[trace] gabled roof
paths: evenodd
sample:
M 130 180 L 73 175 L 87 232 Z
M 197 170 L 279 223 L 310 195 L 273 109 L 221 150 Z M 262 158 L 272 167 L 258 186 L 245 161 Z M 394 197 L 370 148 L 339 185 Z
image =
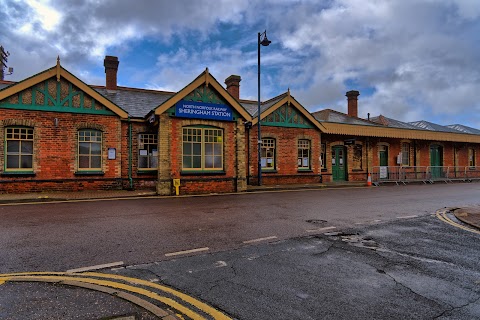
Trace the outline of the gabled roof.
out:
M 353 117 L 343 113 L 330 109 L 325 109 L 320 111 L 314 112 L 311 114 L 320 122 L 327 122 L 347 124 L 365 125 L 370 126 L 379 126 L 371 121 L 365 120 L 357 117 Z
M 130 116 L 143 118 L 150 112 L 173 96 L 176 93 L 172 92 L 139 89 L 123 87 L 117 87 L 117 90 L 108 90 L 104 87 L 96 86 L 92 86 L 92 88 L 128 112 Z
M 474 128 L 459 124 L 454 124 L 452 125 L 447 125 L 447 127 L 464 133 L 475 134 L 480 135 L 480 130 Z
M 224 98 L 245 120 L 251 120 L 251 116 L 239 102 L 234 98 L 228 92 L 209 72 L 207 67 L 206 70 L 199 75 L 198 77 L 185 87 L 178 92 L 174 94 L 168 99 L 162 103 L 157 106 L 154 110 L 156 115 L 160 115 L 172 107 L 178 102 L 188 95 L 197 88 L 204 84 L 207 86 L 212 86 L 222 98 Z
M 293 106 L 318 129 L 323 132 L 325 128 L 313 117 L 311 113 L 306 110 L 294 97 L 290 95 L 290 90 L 286 91 L 288 92 L 282 94 L 267 101 L 261 106 L 261 110 L 260 119 L 263 119 L 276 110 L 286 104 Z M 252 125 L 258 124 L 258 118 L 257 111 L 252 121 Z
M 0 90 L 0 101 L 6 98 L 54 77 L 59 81 L 61 77 L 70 82 L 78 88 L 89 95 L 94 99 L 122 118 L 128 118 L 127 112 L 111 101 L 93 89 L 68 71 L 60 65 L 60 59 L 57 57 L 57 65 L 30 77 L 20 82 L 11 85 Z
M 243 100 L 241 98 L 240 103 L 247 111 L 252 117 L 255 115 L 256 115 L 258 107 L 258 103 L 257 101 Z
M 418 121 L 410 122 L 408 123 L 418 128 L 425 130 L 443 132 L 449 132 L 458 133 L 458 130 L 453 129 L 446 126 L 439 125 L 434 123 L 423 120 L 420 121 Z
M 240 100 L 241 105 L 247 110 L 252 117 L 257 117 L 258 111 L 258 101 Z M 264 102 L 260 102 L 260 112 L 262 113 L 268 109 L 281 99 L 282 99 L 285 94 L 286 96 L 286 93 L 285 93 L 270 99 Z

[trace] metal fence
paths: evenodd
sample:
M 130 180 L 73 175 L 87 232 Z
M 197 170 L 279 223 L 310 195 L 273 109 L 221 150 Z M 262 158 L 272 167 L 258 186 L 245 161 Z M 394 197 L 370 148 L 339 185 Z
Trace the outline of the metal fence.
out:
M 381 183 L 388 183 L 405 184 L 411 182 L 433 183 L 439 181 L 447 183 L 455 181 L 461 181 L 470 182 L 474 180 L 480 180 L 480 167 L 476 166 L 410 166 L 406 167 L 400 166 L 374 166 L 371 175 L 373 185 L 378 185 Z

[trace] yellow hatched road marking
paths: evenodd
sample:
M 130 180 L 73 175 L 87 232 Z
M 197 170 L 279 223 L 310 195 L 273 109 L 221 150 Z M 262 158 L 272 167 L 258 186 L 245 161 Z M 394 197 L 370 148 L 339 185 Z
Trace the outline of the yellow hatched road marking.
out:
M 471 232 L 478 234 L 480 234 L 480 231 L 472 228 L 467 227 L 452 220 L 447 216 L 446 211 L 442 210 L 438 210 L 436 213 L 437 218 L 446 223 L 458 228 Z
M 11 281 L 15 281 L 15 279 L 32 279 L 33 282 L 36 279 L 51 279 L 60 281 L 65 280 L 72 280 L 104 286 L 121 289 L 140 294 L 159 301 L 181 312 L 192 319 L 203 319 L 205 318 L 191 310 L 169 298 L 163 297 L 154 292 L 116 282 L 89 278 L 84 276 L 120 280 L 135 284 L 151 287 L 168 293 L 179 298 L 184 301 L 196 307 L 200 310 L 210 315 L 215 319 L 224 320 L 232 320 L 221 312 L 200 301 L 174 289 L 144 280 L 117 275 L 109 274 L 95 273 L 91 272 L 78 274 L 74 273 L 48 272 L 32 272 L 30 273 L 22 273 L 0 274 L 0 282 Z

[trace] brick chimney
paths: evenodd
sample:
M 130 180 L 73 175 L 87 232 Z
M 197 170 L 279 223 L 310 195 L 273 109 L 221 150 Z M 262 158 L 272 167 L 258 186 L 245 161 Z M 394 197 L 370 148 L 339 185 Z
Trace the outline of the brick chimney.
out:
M 226 86 L 227 84 L 227 91 L 237 100 L 241 99 L 240 98 L 240 85 L 241 77 L 237 75 L 230 75 L 225 81 Z
M 348 101 L 348 115 L 354 117 L 358 117 L 358 96 L 360 95 L 359 91 L 353 90 L 352 91 L 348 91 L 346 94 Z
M 116 90 L 117 88 L 117 76 L 118 66 L 119 64 L 118 57 L 112 56 L 105 56 L 104 63 L 105 70 L 106 76 L 106 89 L 109 90 Z

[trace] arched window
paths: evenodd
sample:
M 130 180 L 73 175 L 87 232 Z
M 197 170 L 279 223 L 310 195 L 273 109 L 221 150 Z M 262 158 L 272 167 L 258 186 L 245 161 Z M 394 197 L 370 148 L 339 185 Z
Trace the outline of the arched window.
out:
M 101 131 L 92 129 L 83 129 L 78 131 L 78 171 L 102 171 L 102 137 L 103 135 Z
M 6 171 L 33 171 L 33 154 L 34 132 L 34 128 L 22 127 L 7 127 L 5 130 L 5 141 L 6 147 L 5 158 L 6 156 L 5 167 Z

